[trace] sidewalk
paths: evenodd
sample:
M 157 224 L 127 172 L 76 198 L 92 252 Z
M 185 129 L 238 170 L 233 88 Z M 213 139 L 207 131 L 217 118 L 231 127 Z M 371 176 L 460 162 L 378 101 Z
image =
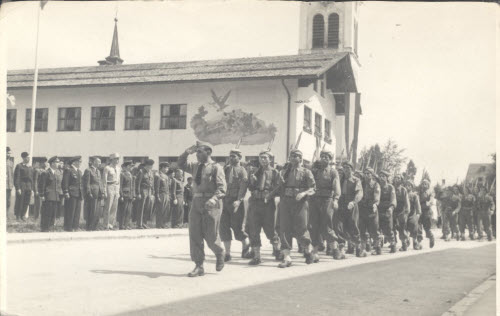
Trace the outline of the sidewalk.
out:
M 177 229 L 142 229 L 107 231 L 91 231 L 69 232 L 28 233 L 7 233 L 7 244 L 26 243 L 36 242 L 57 241 L 71 241 L 78 240 L 101 239 L 126 239 L 149 238 L 155 238 L 177 236 L 188 235 L 188 228 L 181 228 Z

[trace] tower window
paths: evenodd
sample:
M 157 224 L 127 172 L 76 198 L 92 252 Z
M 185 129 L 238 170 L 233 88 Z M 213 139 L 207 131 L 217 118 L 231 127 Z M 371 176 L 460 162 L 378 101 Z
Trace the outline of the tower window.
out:
M 338 48 L 339 44 L 339 15 L 335 13 L 333 13 L 329 15 L 328 20 L 328 47 L 331 48 Z
M 325 30 L 324 23 L 324 19 L 322 15 L 318 14 L 314 16 L 313 21 L 312 45 L 312 48 L 323 48 L 324 46 L 324 34 Z

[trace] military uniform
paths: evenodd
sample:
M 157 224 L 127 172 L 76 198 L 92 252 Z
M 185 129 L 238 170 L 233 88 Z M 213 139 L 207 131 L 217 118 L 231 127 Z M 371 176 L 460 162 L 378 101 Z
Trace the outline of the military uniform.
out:
M 43 168 L 34 168 L 34 182 L 33 186 L 34 194 L 34 198 L 33 213 L 32 215 L 36 221 L 40 215 L 41 207 L 42 203 L 39 192 L 42 175 L 45 171 Z
M 483 195 L 480 191 L 476 202 L 476 206 L 478 211 L 478 237 L 481 239 L 483 236 L 483 227 L 488 239 L 490 242 L 492 239 L 491 220 L 491 216 L 495 208 L 495 203 L 493 199 L 489 194 L 485 193 Z
M 205 259 L 204 244 L 204 240 L 217 257 L 218 261 L 223 259 L 224 251 L 222 247 L 219 232 L 220 219 L 223 205 L 223 200 L 226 190 L 226 183 L 223 168 L 209 157 L 205 163 L 187 163 L 188 152 L 184 152 L 178 159 L 178 166 L 185 171 L 195 176 L 195 180 L 193 186 L 193 198 L 192 205 L 189 216 L 189 226 L 190 248 L 191 259 L 196 263 L 197 267 L 202 266 Z M 206 203 L 210 200 L 215 201 L 215 205 L 209 207 Z
M 443 231 L 445 238 L 445 240 L 449 240 L 451 232 L 451 237 L 454 238 L 459 239 L 458 218 L 458 213 L 461 207 L 461 197 L 455 193 L 445 197 L 442 202 L 443 206 L 443 210 L 442 215 L 444 215 L 443 222 L 443 226 L 444 230 Z
M 136 191 L 135 188 L 135 178 L 131 172 L 122 169 L 120 176 L 120 198 L 118 204 L 118 221 L 120 229 L 130 229 L 131 222 L 134 203 Z
M 402 246 L 401 250 L 406 251 L 408 244 L 408 237 L 406 231 L 406 227 L 408 216 L 410 209 L 410 205 L 407 189 L 401 184 L 395 187 L 396 201 L 396 207 L 393 216 L 394 234 L 399 233 L 399 239 L 401 240 Z
M 23 163 L 19 163 L 16 167 L 14 171 L 14 185 L 16 189 L 15 212 L 16 218 L 20 219 L 26 216 L 30 202 L 31 196 L 33 192 L 34 180 L 34 172 L 32 167 L 27 164 Z
M 473 210 L 476 199 L 474 195 L 470 193 L 466 193 L 462 201 L 462 206 L 459 213 L 459 220 L 460 238 L 465 241 L 465 229 L 467 226 L 468 230 L 470 239 L 473 240 L 474 238 L 474 228 L 473 221 L 474 223 L 473 216 L 474 218 Z
M 62 178 L 59 174 L 60 171 L 49 168 L 41 175 L 40 188 L 39 194 L 44 200 L 42 204 L 41 213 L 41 232 L 48 232 L 54 227 L 57 209 L 58 209 L 60 201 L 62 198 L 61 194 L 62 192 Z M 53 161 L 57 159 L 57 157 L 53 157 L 48 161 Z
M 104 186 L 102 182 L 100 170 L 92 166 L 85 170 L 82 178 L 83 184 L 84 207 L 84 211 L 86 222 L 86 230 L 91 231 L 96 230 L 101 216 L 101 211 L 100 204 L 102 200 L 104 193 Z
M 243 201 L 246 194 L 248 183 L 248 176 L 246 171 L 239 163 L 236 165 L 227 165 L 224 169 L 227 186 L 226 194 L 224 197 L 220 226 L 220 235 L 223 242 L 232 241 L 232 235 L 231 230 L 232 228 L 236 240 L 243 241 L 249 236 L 243 231 L 243 227 L 245 215 L 245 209 Z M 238 201 L 240 202 L 238 209 L 234 210 L 233 202 Z
M 72 165 L 64 171 L 63 176 L 62 186 L 64 194 L 67 194 L 65 202 L 64 225 L 64 231 L 73 231 L 79 229 L 79 223 L 81 210 L 82 198 L 83 200 L 82 172 Z M 71 160 L 72 162 L 80 159 L 80 157 L 76 157 Z
M 363 197 L 359 205 L 359 224 L 362 246 L 365 246 L 368 241 L 368 235 L 372 239 L 375 246 L 379 245 L 379 221 L 378 206 L 380 202 L 381 189 L 379 183 L 373 179 L 369 182 L 365 182 L 363 189 Z
M 381 185 L 381 194 L 379 212 L 379 221 L 380 229 L 384 236 L 385 240 L 391 244 L 391 248 L 395 247 L 395 243 L 393 227 L 393 212 L 396 207 L 397 203 L 395 189 L 390 183 L 386 183 L 386 185 Z
M 183 224 L 184 212 L 184 185 L 183 181 L 175 178 L 175 175 L 171 182 L 172 184 L 172 193 L 171 208 L 170 212 L 171 216 L 171 228 L 181 228 Z M 174 201 L 178 201 L 175 205 Z
M 119 166 L 111 164 L 104 168 L 102 175 L 103 180 L 104 184 L 105 194 L 105 201 L 103 221 L 106 228 L 114 228 L 116 225 L 116 221 L 118 204 L 120 185 L 120 176 L 121 172 Z M 115 160 L 119 159 L 119 155 L 115 153 L 110 156 L 110 160 Z
M 145 224 L 151 219 L 151 215 L 154 204 L 155 191 L 154 190 L 154 175 L 152 171 L 144 168 L 139 173 L 137 181 L 136 192 L 136 197 L 139 199 L 136 217 L 137 228 L 144 228 L 148 227 Z M 152 165 L 151 161 L 148 162 Z
M 434 202 L 434 191 L 430 188 L 427 189 L 421 188 L 419 192 L 419 199 L 422 213 L 419 218 L 419 224 L 422 228 L 419 229 L 418 240 L 420 243 L 423 239 L 423 234 L 422 229 L 425 230 L 426 236 L 429 240 L 431 249 L 434 245 L 434 238 L 433 234 L 431 230 L 432 220 L 432 211 L 431 207 Z
M 193 197 L 192 184 L 190 184 L 188 183 L 184 188 L 184 213 L 184 223 L 188 223 L 189 211 L 190 211 Z
M 162 172 L 159 172 L 155 177 L 155 196 L 156 200 L 155 205 L 156 225 L 157 228 L 166 228 L 167 220 L 171 211 L 171 196 L 170 187 L 173 181 L 169 176 Z
M 418 241 L 419 223 L 419 219 L 421 212 L 421 207 L 418 193 L 412 191 L 408 194 L 409 204 L 409 212 L 407 220 L 407 229 L 410 235 L 413 240 L 413 245 L 414 249 L 421 248 Z

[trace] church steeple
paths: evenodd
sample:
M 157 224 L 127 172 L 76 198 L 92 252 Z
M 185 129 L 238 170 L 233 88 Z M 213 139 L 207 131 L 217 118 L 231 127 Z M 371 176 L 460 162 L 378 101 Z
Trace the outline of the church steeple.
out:
M 113 36 L 111 49 L 110 51 L 110 55 L 103 60 L 98 61 L 99 65 L 120 65 L 123 63 L 123 59 L 120 58 L 118 39 L 118 35 L 117 24 L 118 20 L 115 16 L 115 23 Z

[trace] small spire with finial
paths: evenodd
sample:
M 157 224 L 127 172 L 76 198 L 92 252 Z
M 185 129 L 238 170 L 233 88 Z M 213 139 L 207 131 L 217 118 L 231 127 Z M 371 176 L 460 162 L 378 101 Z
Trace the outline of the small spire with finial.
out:
M 105 60 L 98 61 L 99 65 L 120 65 L 123 63 L 123 59 L 120 58 L 118 39 L 118 32 L 117 27 L 118 17 L 117 19 L 118 12 L 118 8 L 116 7 L 114 22 L 115 21 L 114 31 L 112 40 L 112 44 L 109 56 L 105 58 Z

